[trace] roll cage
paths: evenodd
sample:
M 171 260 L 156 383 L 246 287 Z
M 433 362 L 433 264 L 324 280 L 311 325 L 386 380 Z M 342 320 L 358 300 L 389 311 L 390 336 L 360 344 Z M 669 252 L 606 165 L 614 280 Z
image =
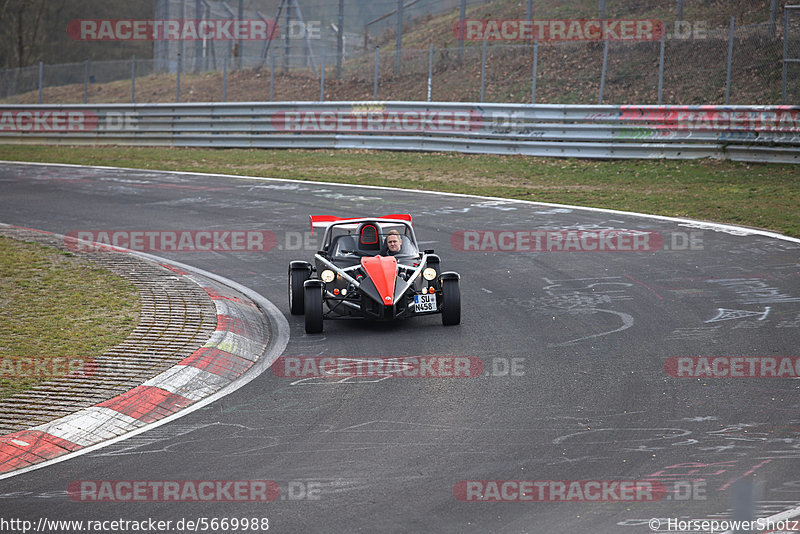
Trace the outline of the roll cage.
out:
M 409 222 L 402 220 L 388 219 L 364 218 L 333 222 L 326 225 L 320 253 L 334 262 L 348 263 L 353 260 L 358 261 L 360 257 L 369 256 L 388 255 L 388 250 L 386 244 L 386 238 L 392 231 L 396 231 L 402 239 L 402 245 L 400 251 L 393 255 L 399 258 L 406 257 L 418 257 L 420 253 L 412 226 Z

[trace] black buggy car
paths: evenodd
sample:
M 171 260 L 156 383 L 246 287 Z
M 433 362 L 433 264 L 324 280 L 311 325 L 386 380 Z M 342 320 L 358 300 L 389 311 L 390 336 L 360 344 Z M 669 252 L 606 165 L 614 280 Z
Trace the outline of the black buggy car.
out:
M 288 271 L 288 289 L 291 314 L 305 314 L 305 329 L 308 334 L 322 332 L 324 319 L 365 318 L 382 321 L 424 315 L 441 314 L 443 325 L 460 324 L 460 275 L 455 272 L 441 272 L 440 259 L 432 250 L 419 251 L 409 214 L 395 214 L 375 218 L 343 218 L 332 216 L 311 216 L 311 229 L 326 227 L 321 249 L 315 254 L 313 264 L 305 261 L 291 261 Z M 398 235 L 401 242 L 398 251 L 397 241 Z M 389 236 L 394 243 L 386 244 Z

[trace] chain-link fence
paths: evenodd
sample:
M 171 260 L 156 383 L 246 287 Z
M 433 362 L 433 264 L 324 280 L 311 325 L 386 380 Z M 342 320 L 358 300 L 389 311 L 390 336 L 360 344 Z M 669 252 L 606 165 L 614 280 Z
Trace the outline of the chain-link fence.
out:
M 800 102 L 800 5 L 791 7 L 787 7 L 785 11 L 783 49 L 782 58 L 783 62 L 781 86 L 782 102 L 787 104 Z
M 550 41 L 533 44 L 500 44 L 496 42 L 470 41 L 465 46 L 402 50 L 398 69 L 396 50 L 392 47 L 347 53 L 342 59 L 342 77 L 336 77 L 336 46 L 301 46 L 287 51 L 276 43 L 264 54 L 251 46 L 249 56 L 234 55 L 227 42 L 216 42 L 216 52 L 200 56 L 186 56 L 185 61 L 160 70 L 160 59 L 133 59 L 121 61 L 98 61 L 0 71 L 0 97 L 7 103 L 36 103 L 41 93 L 42 102 L 150 102 L 306 100 L 433 100 L 512 103 L 607 104 L 797 104 L 800 100 L 800 9 L 786 9 L 786 20 L 777 25 L 768 23 L 695 31 L 677 31 L 660 41 Z M 189 43 L 186 48 L 200 50 Z

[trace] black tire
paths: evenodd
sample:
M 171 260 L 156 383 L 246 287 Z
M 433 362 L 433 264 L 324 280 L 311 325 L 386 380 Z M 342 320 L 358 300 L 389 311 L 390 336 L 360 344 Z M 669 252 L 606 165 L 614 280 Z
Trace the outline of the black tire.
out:
M 304 312 L 304 289 L 303 284 L 310 276 L 310 271 L 307 269 L 295 269 L 289 268 L 288 292 L 290 311 L 291 315 L 302 315 Z
M 442 279 L 442 324 L 447 326 L 460 324 L 461 314 L 461 307 L 460 288 L 459 279 Z
M 311 334 L 319 333 L 323 331 L 323 316 L 322 287 L 313 285 L 304 288 L 304 303 L 305 329 L 306 333 Z

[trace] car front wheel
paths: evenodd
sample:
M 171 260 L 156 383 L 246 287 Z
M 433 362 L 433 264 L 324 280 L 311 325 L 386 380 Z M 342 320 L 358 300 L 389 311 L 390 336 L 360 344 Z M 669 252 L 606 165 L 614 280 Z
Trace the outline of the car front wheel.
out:
M 322 287 L 317 285 L 308 285 L 304 287 L 304 303 L 305 329 L 306 333 L 311 334 L 323 332 L 323 315 L 322 292 Z
M 288 273 L 289 277 L 288 284 L 288 293 L 291 315 L 300 315 L 304 313 L 304 290 L 303 283 L 309 278 L 311 273 L 309 269 L 290 268 Z
M 455 325 L 460 324 L 461 312 L 460 283 L 456 277 L 452 279 L 446 279 L 442 280 L 442 295 L 443 299 L 442 308 L 442 321 L 443 325 Z

